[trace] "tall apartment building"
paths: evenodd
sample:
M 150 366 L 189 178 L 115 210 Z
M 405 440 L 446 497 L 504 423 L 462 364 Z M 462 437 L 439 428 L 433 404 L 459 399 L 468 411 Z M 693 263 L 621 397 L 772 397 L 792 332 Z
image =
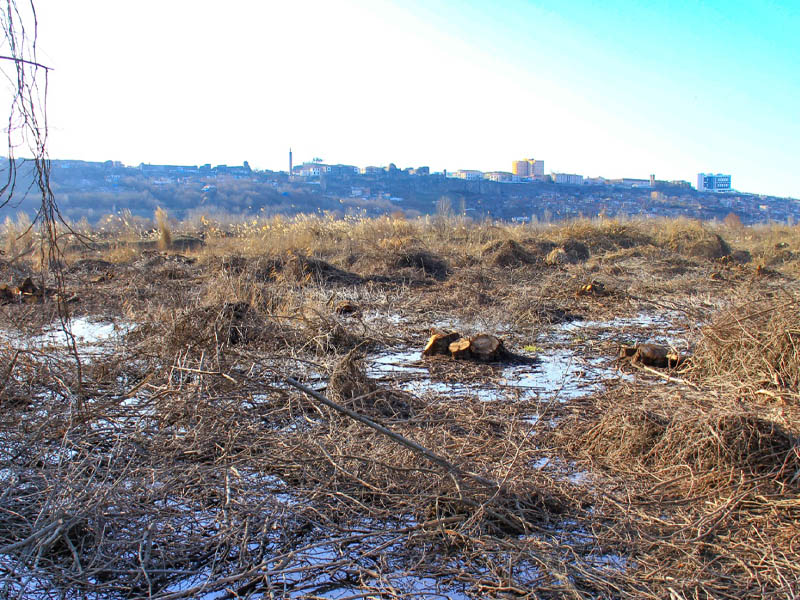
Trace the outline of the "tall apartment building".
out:
M 512 161 L 512 173 L 520 177 L 544 177 L 544 163 L 542 160 L 538 160 L 531 158 Z
M 697 179 L 697 190 L 701 191 L 724 192 L 731 191 L 731 175 L 704 173 L 699 173 Z

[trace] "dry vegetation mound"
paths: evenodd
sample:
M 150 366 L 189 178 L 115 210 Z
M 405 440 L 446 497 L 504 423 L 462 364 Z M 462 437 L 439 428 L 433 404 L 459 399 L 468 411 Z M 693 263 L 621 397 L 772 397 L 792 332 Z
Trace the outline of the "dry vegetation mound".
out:
M 718 234 L 710 231 L 698 224 L 697 226 L 674 227 L 666 232 L 664 240 L 666 247 L 680 254 L 695 258 L 702 258 L 710 260 L 720 259 L 731 255 L 732 250 L 728 242 Z
M 266 319 L 247 302 L 226 302 L 220 304 L 182 310 L 174 319 L 171 324 L 150 323 L 137 328 L 133 335 L 135 339 L 156 346 L 159 352 L 174 353 L 180 351 L 211 349 L 257 343 L 274 346 L 277 339 L 285 334 L 276 323 Z
M 392 262 L 392 267 L 399 269 L 411 268 L 421 272 L 423 276 L 429 276 L 436 280 L 441 281 L 445 280 L 450 275 L 451 271 L 447 263 L 441 257 L 427 250 L 417 249 L 397 253 Z
M 800 458 L 796 452 L 798 440 L 776 423 L 751 412 L 744 412 L 736 407 L 707 409 L 694 409 L 683 406 L 668 410 L 624 403 L 607 406 L 601 410 L 602 416 L 597 424 L 573 442 L 575 449 L 594 457 L 603 457 L 605 462 L 613 468 L 624 470 L 633 460 L 647 469 L 669 469 L 685 466 L 698 476 L 713 473 L 724 479 L 731 468 L 740 469 L 752 475 L 770 475 L 789 481 L 800 468 Z
M 567 227 L 563 233 L 567 245 L 570 241 L 583 243 L 592 254 L 597 254 L 651 245 L 655 243 L 653 237 L 644 231 L 642 225 L 620 223 L 616 221 L 601 221 L 600 223 L 586 222 L 578 222 Z
M 413 409 L 412 405 L 415 401 L 413 396 L 396 391 L 382 388 L 373 381 L 367 377 L 360 349 L 353 349 L 337 363 L 332 373 L 328 390 L 330 397 L 341 405 L 361 413 L 375 416 L 407 419 L 413 415 Z
M 553 266 L 560 265 L 576 264 L 587 261 L 589 257 L 588 247 L 582 243 L 569 240 L 561 246 L 554 249 L 549 253 L 545 259 L 546 264 Z
M 255 263 L 249 266 L 257 279 L 301 283 L 355 285 L 363 283 L 363 278 L 356 274 L 342 269 L 326 261 L 321 259 L 290 251 L 283 255 L 258 259 Z M 236 270 L 244 268 L 240 260 L 233 258 L 223 268 Z
M 114 269 L 114 264 L 106 260 L 91 258 L 83 259 L 77 261 L 69 267 L 69 273 L 92 274 L 100 274 Z
M 505 240 L 491 243 L 484 247 L 483 254 L 489 261 L 492 265 L 503 268 L 514 267 L 536 264 L 541 262 L 540 257 L 531 252 L 519 243 L 513 240 Z
M 692 377 L 698 381 L 714 380 L 731 383 L 752 392 L 764 387 L 787 388 L 797 393 L 800 385 L 800 301 L 795 296 L 785 299 L 765 300 L 741 304 L 719 314 L 710 325 L 704 328 L 692 362 Z

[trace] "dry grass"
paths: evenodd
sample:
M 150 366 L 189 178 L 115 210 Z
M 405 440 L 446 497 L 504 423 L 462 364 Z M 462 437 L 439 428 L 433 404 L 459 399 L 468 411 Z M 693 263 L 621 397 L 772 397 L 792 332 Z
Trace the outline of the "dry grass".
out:
M 155 218 L 159 235 L 158 240 L 158 248 L 162 251 L 166 251 L 170 249 L 172 245 L 172 236 L 167 212 L 158 206 L 155 212 Z
M 798 286 L 793 258 L 757 271 L 778 243 L 797 248 L 798 228 L 748 228 L 690 222 L 580 221 L 553 226 L 478 224 L 440 216 L 429 221 L 391 217 L 339 221 L 321 216 L 232 223 L 201 221 L 202 231 L 172 227 L 172 242 L 189 235 L 204 241 L 184 251 L 157 252 L 151 237 L 124 240 L 98 235 L 102 250 L 74 249 L 66 282 L 78 297 L 73 312 L 124 319 L 134 328 L 109 348 L 85 348 L 81 383 L 70 355 L 34 336 L 54 317 L 51 305 L 0 305 L 0 362 L 0 588 L 9 598 L 54 594 L 64 598 L 317 597 L 331 596 L 403 598 L 446 596 L 545 598 L 786 598 L 800 595 L 797 541 L 800 537 L 800 434 Z M 506 367 L 404 357 L 391 376 L 375 376 L 380 352 L 420 348 L 433 325 L 451 324 L 468 333 L 497 327 L 513 348 L 550 346 L 589 363 L 611 359 L 627 330 L 594 336 L 596 329 L 563 329 L 559 324 L 577 317 L 602 322 L 666 314 L 671 325 L 655 322 L 645 332 L 653 338 L 679 329 L 693 355 L 685 371 L 662 373 L 633 369 L 585 396 L 563 402 L 520 394 L 515 401 L 487 401 L 451 390 L 509 386 Z M 285 384 L 286 377 L 298 379 L 481 477 L 502 483 L 498 490 L 461 480 L 385 436 L 315 402 Z M 611 293 L 602 297 L 578 297 L 578 287 L 596 279 Z M 751 252 L 754 265 L 723 258 L 734 251 Z M 407 386 L 423 378 L 432 385 L 423 391 Z M 344 315 L 334 308 L 344 299 L 354 307 Z

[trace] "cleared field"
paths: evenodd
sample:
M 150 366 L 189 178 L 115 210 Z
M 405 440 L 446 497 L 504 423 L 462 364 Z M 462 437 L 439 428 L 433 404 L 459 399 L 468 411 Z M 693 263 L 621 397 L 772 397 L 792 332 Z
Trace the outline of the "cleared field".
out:
M 783 598 L 800 596 L 800 358 L 800 228 L 783 226 L 753 228 L 704 225 L 688 221 L 583 221 L 551 226 L 500 226 L 446 218 L 345 220 L 305 217 L 234 223 L 174 224 L 162 213 L 154 233 L 125 229 L 92 232 L 87 246 L 71 240 L 63 256 L 61 286 L 46 282 L 37 268 L 36 235 L 7 223 L 0 277 L 0 414 L 0 594 L 11 597 L 178 598 Z M 504 347 L 489 362 L 420 354 L 432 332 L 497 336 Z M 655 343 L 681 359 L 663 369 L 620 357 L 621 346 Z M 292 379 L 388 431 L 380 431 L 297 389 Z M 72 316 L 63 329 L 58 306 Z

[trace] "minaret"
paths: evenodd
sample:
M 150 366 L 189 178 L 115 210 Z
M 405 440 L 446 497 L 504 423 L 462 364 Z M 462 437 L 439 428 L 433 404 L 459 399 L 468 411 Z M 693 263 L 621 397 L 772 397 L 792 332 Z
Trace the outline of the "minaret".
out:
M 292 174 L 292 151 L 290 146 L 289 153 L 289 176 L 293 175 Z

